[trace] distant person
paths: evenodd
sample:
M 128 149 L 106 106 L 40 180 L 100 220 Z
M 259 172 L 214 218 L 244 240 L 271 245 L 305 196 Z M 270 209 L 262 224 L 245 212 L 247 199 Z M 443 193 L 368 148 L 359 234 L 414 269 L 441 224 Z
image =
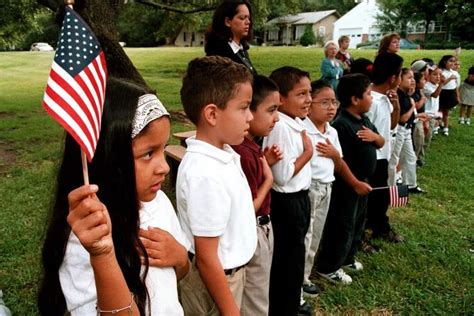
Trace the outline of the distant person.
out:
M 459 103 L 459 99 L 457 83 L 457 77 L 453 69 L 456 61 L 456 57 L 452 55 L 445 55 L 439 60 L 438 66 L 441 70 L 441 75 L 443 83 L 442 88 L 440 95 L 439 103 L 440 109 L 443 115 L 442 120 L 443 124 L 442 129 L 442 133 L 445 137 L 449 135 L 449 113 L 451 109 Z
M 63 158 L 57 177 L 56 195 L 42 253 L 44 277 L 39 289 L 38 304 L 41 315 L 64 315 L 66 310 L 72 315 L 97 315 L 111 314 L 113 310 L 120 310 L 129 315 L 184 315 L 178 296 L 177 282 L 187 274 L 189 267 L 187 252 L 188 243 L 181 228 L 173 206 L 161 188 L 169 169 L 163 153 L 170 134 L 170 119 L 167 111 L 155 95 L 148 93 L 144 88 L 126 81 L 108 77 L 101 130 L 96 152 L 89 166 L 91 185 L 83 185 L 79 146 L 70 135 L 66 135 Z
M 339 49 L 339 50 L 336 55 L 336 58 L 341 61 L 342 64 L 344 69 L 345 73 L 349 73 L 350 71 L 351 66 L 354 60 L 354 59 L 348 51 L 349 46 L 350 44 L 350 40 L 349 36 L 345 35 L 343 35 L 338 39 Z
M 474 66 L 471 66 L 468 71 L 468 75 L 464 82 L 460 85 L 460 105 L 461 103 L 459 118 L 459 123 L 462 124 L 471 125 L 471 119 L 472 109 L 474 105 Z M 466 114 L 466 116 L 463 115 Z
M 342 63 L 337 59 L 336 60 L 336 55 L 338 51 L 338 45 L 333 41 L 328 41 L 324 46 L 324 51 L 326 58 L 322 61 L 321 66 L 321 79 L 325 80 L 329 82 L 335 91 L 337 88 L 338 82 L 340 77 L 342 77 L 344 70 Z
M 251 71 L 253 75 L 257 74 L 256 70 L 252 63 L 248 54 L 249 43 L 252 38 L 252 12 L 250 3 L 246 0 L 225 0 L 219 6 L 214 13 L 211 27 L 206 34 L 205 47 L 205 52 L 207 56 L 215 55 L 229 58 L 235 62 L 245 65 Z
M 399 52 L 400 48 L 400 37 L 398 33 L 392 33 L 385 35 L 380 41 L 379 49 L 377 55 L 386 52 L 395 54 Z

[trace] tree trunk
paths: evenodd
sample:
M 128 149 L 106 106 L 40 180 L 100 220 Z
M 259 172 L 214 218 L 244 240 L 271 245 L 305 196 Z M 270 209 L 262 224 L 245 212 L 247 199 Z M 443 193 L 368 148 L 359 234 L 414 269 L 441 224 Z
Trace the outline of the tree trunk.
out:
M 150 88 L 142 77 L 118 42 L 118 32 L 116 26 L 117 17 L 123 3 L 121 0 L 75 0 L 74 9 L 86 22 L 90 26 L 100 43 L 105 54 L 109 76 L 123 78 L 144 86 Z M 39 3 L 44 5 L 57 12 L 58 20 L 61 24 L 64 14 L 64 0 L 38 0 Z

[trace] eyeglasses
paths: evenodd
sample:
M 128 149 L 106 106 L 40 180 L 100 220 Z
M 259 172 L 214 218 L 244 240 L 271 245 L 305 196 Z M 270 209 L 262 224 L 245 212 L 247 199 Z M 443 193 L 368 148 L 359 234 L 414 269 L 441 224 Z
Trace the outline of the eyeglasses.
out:
M 331 105 L 335 107 L 336 109 L 340 106 L 340 102 L 337 100 L 330 100 L 326 99 L 324 100 L 319 101 L 315 102 L 311 102 L 314 104 L 318 104 L 324 109 L 328 109 Z

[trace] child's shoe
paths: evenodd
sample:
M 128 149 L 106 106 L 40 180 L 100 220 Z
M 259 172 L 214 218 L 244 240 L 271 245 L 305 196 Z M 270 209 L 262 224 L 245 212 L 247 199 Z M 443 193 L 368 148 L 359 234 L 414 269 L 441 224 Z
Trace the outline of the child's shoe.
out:
M 435 127 L 433 130 L 433 135 L 438 135 L 439 133 L 439 127 Z
M 307 283 L 303 283 L 302 290 L 302 294 L 304 294 L 308 296 L 313 297 L 318 296 L 321 291 L 318 286 L 311 282 Z
M 353 261 L 355 262 L 342 266 L 350 270 L 357 271 L 361 271 L 363 270 L 363 266 L 362 263 L 356 260 Z
M 461 123 L 461 125 L 465 124 L 465 120 L 464 117 L 460 117 L 458 121 L 460 125 Z
M 337 271 L 327 274 L 322 273 L 318 272 L 319 275 L 333 283 L 338 284 L 351 284 L 352 282 L 352 278 L 341 269 L 337 270 Z
M 444 129 L 443 127 L 443 132 L 442 132 L 444 136 L 449 136 L 449 130 L 446 126 Z
M 470 118 L 466 118 L 468 119 L 465 119 L 465 124 L 469 126 L 471 125 L 471 123 Z

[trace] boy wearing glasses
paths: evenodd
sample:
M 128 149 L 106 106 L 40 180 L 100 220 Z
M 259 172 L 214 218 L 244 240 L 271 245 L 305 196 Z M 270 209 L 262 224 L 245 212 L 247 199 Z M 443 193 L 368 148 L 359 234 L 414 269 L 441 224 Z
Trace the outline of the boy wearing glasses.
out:
M 332 125 L 337 131 L 345 163 L 337 163 L 340 159 L 325 146 L 316 147 L 317 151 L 334 159 L 336 175 L 332 188 L 331 199 L 323 234 L 319 256 L 317 262 L 317 273 L 333 283 L 350 284 L 353 279 L 342 269 L 351 270 L 363 270 L 362 264 L 355 260 L 355 255 L 362 238 L 366 207 L 366 196 L 372 189 L 367 183 L 370 175 L 374 172 L 377 158 L 376 149 L 384 146 L 384 138 L 379 135 L 375 127 L 365 115 L 369 110 L 372 103 L 370 81 L 367 76 L 360 74 L 354 74 L 341 77 L 337 91 L 342 109 Z M 338 104 L 333 100 L 331 104 Z
M 311 204 L 311 216 L 310 225 L 305 238 L 306 256 L 304 276 L 303 293 L 309 296 L 313 296 L 319 293 L 319 289 L 309 279 L 321 238 L 329 208 L 332 188 L 332 184 L 335 179 L 334 171 L 355 190 L 359 194 L 364 195 L 370 193 L 370 186 L 366 183 L 355 178 L 342 158 L 342 150 L 339 141 L 337 130 L 328 124 L 334 119 L 340 103 L 336 100 L 335 93 L 328 81 L 318 80 L 311 83 L 312 91 L 312 101 L 307 118 L 304 122 L 307 128 L 308 135 L 316 146 L 311 161 L 312 180 L 309 193 Z

